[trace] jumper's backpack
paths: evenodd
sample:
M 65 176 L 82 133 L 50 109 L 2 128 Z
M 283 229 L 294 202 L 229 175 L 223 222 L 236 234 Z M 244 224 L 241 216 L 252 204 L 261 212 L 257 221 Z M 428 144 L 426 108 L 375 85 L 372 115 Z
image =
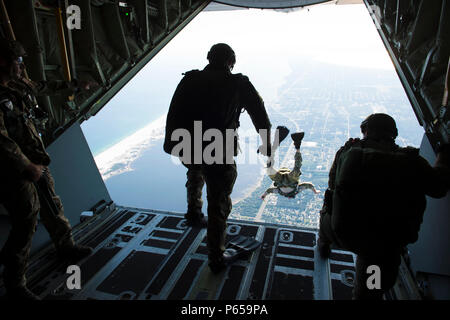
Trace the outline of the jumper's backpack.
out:
M 364 147 L 362 142 L 356 143 L 342 151 L 337 161 L 335 186 L 332 198 L 332 227 L 342 245 L 347 249 L 359 254 L 381 254 L 387 250 L 404 246 L 417 240 L 419 230 L 425 206 L 425 196 L 417 189 L 413 166 L 414 160 L 418 155 L 417 149 L 409 148 L 399 148 L 394 151 L 381 151 L 376 149 Z

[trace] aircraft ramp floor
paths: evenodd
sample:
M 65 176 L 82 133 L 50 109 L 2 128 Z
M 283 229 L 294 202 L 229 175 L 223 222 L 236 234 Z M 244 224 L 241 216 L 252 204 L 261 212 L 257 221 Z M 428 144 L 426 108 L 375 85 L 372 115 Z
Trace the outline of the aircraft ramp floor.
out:
M 115 211 L 101 224 L 81 238 L 79 242 L 94 247 L 94 253 L 78 263 L 81 275 L 81 289 L 69 289 L 67 283 L 70 275 L 67 271 L 67 266 L 56 262 L 53 251 L 32 260 L 29 270 L 29 287 L 43 299 L 100 300 L 183 300 L 342 300 L 351 299 L 355 257 L 351 252 L 333 250 L 330 259 L 321 259 L 316 248 L 317 230 L 233 220 L 228 220 L 227 240 L 239 235 L 253 236 L 263 244 L 246 259 L 238 261 L 216 276 L 210 271 L 207 262 L 206 229 L 197 229 L 186 226 L 182 215 L 166 212 L 119 207 Z

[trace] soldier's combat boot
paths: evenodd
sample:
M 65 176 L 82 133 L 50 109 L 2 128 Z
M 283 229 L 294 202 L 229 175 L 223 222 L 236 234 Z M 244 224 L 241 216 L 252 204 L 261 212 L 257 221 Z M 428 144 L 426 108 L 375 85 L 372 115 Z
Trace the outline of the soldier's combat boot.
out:
M 202 212 L 193 214 L 189 212 L 185 215 L 186 223 L 186 225 L 195 228 L 206 228 L 207 226 L 207 220 Z
M 5 268 L 3 272 L 3 283 L 6 290 L 6 298 L 12 300 L 40 300 L 40 298 L 28 289 L 26 285 L 26 278 L 24 275 L 25 270 L 24 265 L 18 264 L 14 264 L 6 263 L 9 261 L 5 261 Z
M 210 260 L 208 264 L 210 269 L 212 273 L 217 274 L 221 272 L 234 262 L 233 256 L 230 255 L 225 251 L 222 258 L 218 260 Z
M 91 247 L 79 245 L 70 245 L 72 246 L 68 246 L 58 249 L 57 251 L 57 255 L 60 260 L 66 260 L 72 263 L 75 263 L 84 258 L 92 254 L 93 250 Z
M 291 134 L 291 137 L 294 143 L 295 148 L 298 149 L 299 149 L 303 138 L 305 134 L 304 132 L 299 132 Z
M 39 297 L 32 292 L 25 286 L 19 286 L 15 287 L 11 287 L 7 288 L 7 292 L 6 295 L 7 299 L 12 300 L 26 300 L 30 301 L 37 300 L 41 300 Z
M 206 228 L 207 226 L 207 219 L 205 217 L 201 217 L 203 218 L 192 220 L 187 220 L 186 223 L 189 226 L 196 228 Z

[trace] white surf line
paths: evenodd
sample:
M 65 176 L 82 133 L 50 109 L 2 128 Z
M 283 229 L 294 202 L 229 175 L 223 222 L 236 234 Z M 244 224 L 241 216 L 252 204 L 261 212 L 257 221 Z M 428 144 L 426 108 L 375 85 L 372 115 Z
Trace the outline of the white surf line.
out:
M 156 141 L 164 137 L 164 130 L 166 114 L 149 123 L 142 128 L 131 134 L 99 154 L 94 157 L 96 164 L 103 179 L 106 180 L 116 175 L 131 171 L 133 170 L 132 165 L 136 159 L 138 159 L 144 151 L 148 149 Z M 117 169 L 112 169 L 116 166 L 120 167 Z

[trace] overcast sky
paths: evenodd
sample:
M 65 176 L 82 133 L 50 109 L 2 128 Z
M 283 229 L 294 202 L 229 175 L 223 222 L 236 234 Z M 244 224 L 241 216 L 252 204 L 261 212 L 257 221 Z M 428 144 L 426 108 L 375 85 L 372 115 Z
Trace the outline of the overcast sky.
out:
M 288 13 L 257 9 L 219 12 L 205 12 L 200 15 L 179 34 L 165 49 L 165 54 L 156 57 L 155 64 L 159 59 L 174 62 L 174 68 L 178 66 L 182 70 L 195 67 L 200 69 L 205 65 L 207 52 L 212 44 L 222 42 L 229 43 L 237 55 L 237 62 L 233 71 L 237 73 L 241 72 L 249 76 L 257 88 L 262 88 L 266 99 L 271 99 L 276 91 L 276 84 L 290 72 L 289 62 L 300 59 L 320 61 L 336 64 L 360 67 L 389 69 L 394 70 L 389 57 L 365 6 L 361 4 L 340 6 L 332 5 L 322 5 Z M 183 48 L 181 56 L 179 48 Z

